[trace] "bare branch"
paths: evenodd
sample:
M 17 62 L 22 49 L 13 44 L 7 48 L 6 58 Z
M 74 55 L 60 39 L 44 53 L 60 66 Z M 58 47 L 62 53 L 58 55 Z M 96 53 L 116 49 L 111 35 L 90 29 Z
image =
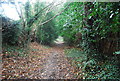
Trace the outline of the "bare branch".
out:
M 48 9 L 47 13 L 51 12 L 54 8 L 60 5 L 61 5 L 62 2 L 61 2 L 57 4 L 52 6 L 52 7 Z
M 42 13 L 42 11 L 43 11 L 50 6 L 54 4 L 54 2 L 51 3 L 47 6 L 43 8 L 40 12 L 36 13 L 33 18 L 31 18 L 28 22 L 29 25 L 30 23 L 30 27 L 34 22 L 35 19 L 36 21 L 39 17 L 40 13 Z
M 14 5 L 15 5 L 15 8 L 19 16 L 19 18 L 23 18 L 22 17 L 19 11 L 18 10 L 16 3 L 16 1 Z
M 55 18 L 63 13 L 65 10 L 69 8 L 70 2 L 65 9 L 64 7 L 64 10 L 63 10 L 48 20 L 38 25 L 40 26 L 47 23 Z

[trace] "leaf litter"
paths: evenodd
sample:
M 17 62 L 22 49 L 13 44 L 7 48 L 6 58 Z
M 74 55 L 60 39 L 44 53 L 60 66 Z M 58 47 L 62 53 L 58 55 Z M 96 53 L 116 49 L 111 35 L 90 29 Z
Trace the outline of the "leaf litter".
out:
M 29 47 L 30 47 L 28 56 L 26 57 L 13 57 L 5 58 L 1 59 L 3 60 L 2 78 L 5 79 L 75 79 L 74 76 L 76 74 L 75 71 L 75 67 L 71 66 L 71 65 L 68 60 L 65 56 L 64 53 L 64 49 L 68 48 L 70 48 L 62 44 L 56 44 L 50 47 L 46 47 L 35 42 L 34 42 L 29 45 Z

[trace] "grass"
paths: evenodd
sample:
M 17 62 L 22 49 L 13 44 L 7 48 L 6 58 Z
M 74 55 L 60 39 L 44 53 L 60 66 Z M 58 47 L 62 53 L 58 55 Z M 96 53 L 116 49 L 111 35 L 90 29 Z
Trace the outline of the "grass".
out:
M 83 51 L 78 50 L 74 48 L 72 49 L 66 49 L 65 52 L 66 56 L 69 57 L 78 57 L 83 56 L 84 52 L 83 54 Z
M 82 51 L 79 50 L 75 48 L 71 48 L 73 49 L 65 49 L 65 51 L 66 57 L 71 58 L 75 61 L 78 62 L 82 62 L 87 60 L 87 58 L 86 54 Z M 79 65 L 79 64 L 78 63 L 78 65 Z

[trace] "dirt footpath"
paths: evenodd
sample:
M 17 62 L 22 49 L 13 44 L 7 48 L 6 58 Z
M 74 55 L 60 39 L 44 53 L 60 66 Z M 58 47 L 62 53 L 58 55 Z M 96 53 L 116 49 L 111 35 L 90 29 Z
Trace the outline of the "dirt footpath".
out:
M 62 44 L 56 44 L 51 47 L 47 47 L 41 46 L 40 45 L 36 43 L 32 43 L 31 46 L 32 49 L 36 49 L 37 51 L 35 51 L 36 55 L 38 55 L 42 56 L 42 58 L 38 57 L 40 56 L 36 57 L 36 61 L 38 59 L 42 62 L 41 64 L 42 68 L 41 66 L 38 70 L 32 72 L 33 75 L 28 78 L 30 78 L 49 79 L 73 79 L 74 72 L 74 68 L 70 65 L 64 54 L 64 50 L 65 46 Z M 31 52 L 31 55 L 35 55 L 34 52 Z M 42 53 L 40 52 L 39 51 L 42 51 Z

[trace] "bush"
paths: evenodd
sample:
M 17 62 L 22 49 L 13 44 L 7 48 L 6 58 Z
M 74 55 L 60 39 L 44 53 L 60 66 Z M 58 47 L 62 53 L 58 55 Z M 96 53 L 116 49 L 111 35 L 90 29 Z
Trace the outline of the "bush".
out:
M 42 26 L 38 27 L 37 34 L 36 38 L 37 36 L 37 41 L 42 44 L 49 45 L 54 41 L 52 40 L 55 40 L 58 36 L 56 32 L 56 29 L 55 22 L 56 21 L 52 20 Z M 46 20 L 50 19 L 52 17 L 52 13 L 47 14 L 47 18 L 46 16 L 47 19 Z
M 4 44 L 13 45 L 17 45 L 18 41 L 18 37 L 19 33 L 20 30 L 19 25 L 17 21 L 14 21 L 6 17 L 1 16 L 2 22 L 2 43 Z

